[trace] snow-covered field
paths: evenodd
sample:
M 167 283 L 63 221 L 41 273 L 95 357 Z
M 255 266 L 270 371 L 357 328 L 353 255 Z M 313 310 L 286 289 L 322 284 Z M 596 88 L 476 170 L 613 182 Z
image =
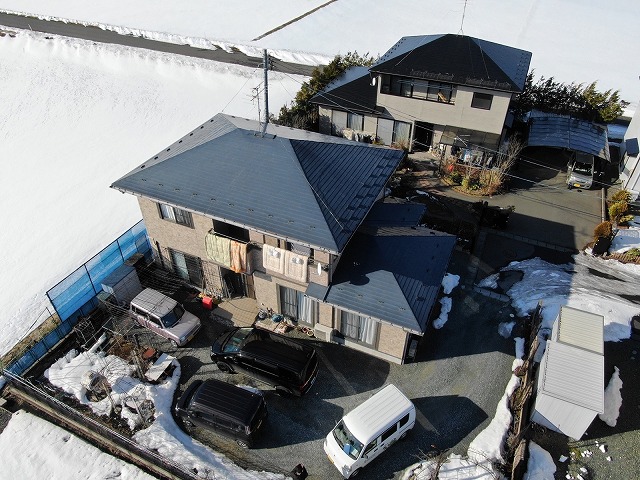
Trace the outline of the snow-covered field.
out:
M 149 38 L 208 47 L 228 48 L 232 45 L 248 53 L 259 54 L 261 48 L 273 49 L 276 57 L 308 64 L 348 51 L 369 52 L 374 55 L 382 54 L 402 36 L 460 32 L 533 52 L 532 67 L 538 75 L 553 76 L 564 82 L 588 83 L 597 79 L 601 89 L 621 89 L 622 97 L 636 105 L 640 95 L 637 73 L 626 60 L 635 57 L 640 48 L 638 35 L 630 35 L 624 22 L 637 16 L 637 3 L 633 0 L 614 0 L 604 3 L 593 0 L 523 0 L 516 2 L 497 0 L 375 0 L 342 0 L 330 3 L 323 0 L 273 1 L 245 0 L 234 2 L 191 1 L 187 4 L 173 0 L 140 0 L 133 3 L 122 0 L 88 3 L 81 0 L 3 0 L 0 9 L 78 21 L 126 33 L 143 34 Z M 256 41 L 252 40 L 326 3 L 324 7 Z
M 112 182 L 218 112 L 258 119 L 258 102 L 251 99 L 252 89 L 262 83 L 263 73 L 250 68 L 59 37 L 47 40 L 43 34 L 20 31 L 16 37 L 0 36 L 0 106 L 0 167 L 3 180 L 2 205 L 6 213 L 0 235 L 0 248 L 5 254 L 3 273 L 0 277 L 0 304 L 2 308 L 0 336 L 0 354 L 5 353 L 36 322 L 46 319 L 48 302 L 44 293 L 142 218 L 135 197 L 123 195 L 109 188 Z M 288 102 L 299 88 L 304 77 L 270 73 L 270 103 L 275 107 Z

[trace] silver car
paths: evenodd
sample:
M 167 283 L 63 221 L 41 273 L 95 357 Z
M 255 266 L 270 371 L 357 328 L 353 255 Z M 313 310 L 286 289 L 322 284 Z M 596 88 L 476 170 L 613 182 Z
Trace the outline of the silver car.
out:
M 175 300 L 153 289 L 147 288 L 138 294 L 130 303 L 130 312 L 139 324 L 149 329 L 172 342 L 176 346 L 183 346 L 193 339 L 201 327 L 200 319 L 184 309 L 184 307 Z

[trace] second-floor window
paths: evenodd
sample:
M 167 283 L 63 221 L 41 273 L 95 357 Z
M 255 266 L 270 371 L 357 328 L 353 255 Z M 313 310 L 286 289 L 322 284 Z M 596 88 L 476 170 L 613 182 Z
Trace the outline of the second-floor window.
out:
M 472 102 L 470 107 L 475 108 L 489 110 L 491 109 L 493 95 L 484 93 L 474 92 Z
M 448 83 L 388 75 L 382 75 L 381 93 L 443 103 L 454 104 L 456 90 L 454 85 Z
M 187 211 L 165 204 L 158 204 L 159 209 L 160 217 L 166 220 L 170 221 L 193 228 L 193 221 L 191 213 Z

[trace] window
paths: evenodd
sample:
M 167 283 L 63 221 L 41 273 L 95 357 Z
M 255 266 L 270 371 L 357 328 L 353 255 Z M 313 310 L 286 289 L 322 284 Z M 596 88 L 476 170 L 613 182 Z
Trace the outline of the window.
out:
M 411 128 L 411 124 L 404 122 L 394 121 L 392 139 L 392 143 L 397 144 L 403 145 L 408 145 L 410 137 Z
M 410 416 L 411 415 L 407 414 L 400 420 L 399 425 L 400 429 L 401 428 L 408 423 Z
M 166 220 L 193 228 L 193 222 L 191 213 L 181 209 L 166 204 L 158 203 L 159 209 L 160 217 Z
M 169 249 L 172 264 L 175 272 L 184 280 L 196 286 L 201 287 L 203 283 L 203 273 L 201 259 L 172 249 Z
M 282 314 L 295 319 L 302 323 L 313 326 L 318 322 L 319 309 L 318 302 L 310 297 L 306 296 L 303 292 L 283 286 L 279 286 L 280 294 L 280 309 Z
M 360 131 L 364 130 L 364 117 L 365 116 L 353 113 L 348 113 L 347 118 L 347 128 Z
M 474 92 L 472 101 L 471 106 L 473 108 L 477 108 L 481 109 L 490 110 L 492 103 L 493 95 L 476 92 Z
M 376 322 L 371 319 L 352 313 L 344 311 L 341 311 L 341 325 L 340 332 L 346 337 L 356 341 L 370 345 L 373 345 L 375 340 L 377 327 Z
M 455 104 L 455 85 L 447 83 L 404 77 L 382 75 L 381 93 L 418 99 L 442 103 Z
M 381 435 L 381 442 L 384 442 L 394 434 L 397 432 L 397 424 L 395 424 L 391 427 Z

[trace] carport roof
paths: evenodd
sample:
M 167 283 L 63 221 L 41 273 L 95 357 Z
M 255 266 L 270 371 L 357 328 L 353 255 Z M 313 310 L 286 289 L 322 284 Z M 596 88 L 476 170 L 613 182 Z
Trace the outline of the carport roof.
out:
M 332 286 L 326 287 L 310 283 L 306 294 L 339 308 L 395 325 L 413 333 L 424 334 L 430 313 L 436 301 L 457 237 L 422 227 L 361 227 L 345 250 L 333 277 Z
M 607 132 L 606 127 L 590 122 L 566 116 L 533 112 L 530 118 L 529 127 L 528 146 L 535 146 L 556 147 L 590 154 L 610 162 Z

